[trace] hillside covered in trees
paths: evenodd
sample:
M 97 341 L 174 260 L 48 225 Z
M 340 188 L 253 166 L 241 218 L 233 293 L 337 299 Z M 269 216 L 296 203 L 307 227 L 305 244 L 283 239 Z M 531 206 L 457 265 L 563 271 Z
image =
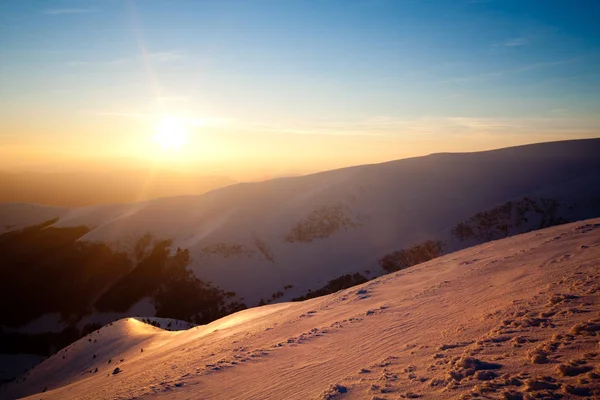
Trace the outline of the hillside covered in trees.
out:
M 84 316 L 96 313 L 125 313 L 137 303 L 146 298 L 150 299 L 155 308 L 155 316 L 174 318 L 200 324 L 207 323 L 235 311 L 245 308 L 244 304 L 235 300 L 235 293 L 227 292 L 196 277 L 187 267 L 190 260 L 188 250 L 171 251 L 171 242 L 167 240 L 157 240 L 150 236 L 145 236 L 138 241 L 135 256 L 113 250 L 103 243 L 77 240 L 90 230 L 86 227 L 58 228 L 50 226 L 54 221 L 48 221 L 42 224 L 0 235 L 0 340 L 3 344 L 1 352 L 27 350 L 42 354 L 49 352 L 56 345 L 69 343 L 88 331 L 93 330 L 94 326 L 77 329 L 77 324 Z M 67 326 L 62 332 L 34 335 L 19 333 L 14 329 L 44 315 L 57 313 Z

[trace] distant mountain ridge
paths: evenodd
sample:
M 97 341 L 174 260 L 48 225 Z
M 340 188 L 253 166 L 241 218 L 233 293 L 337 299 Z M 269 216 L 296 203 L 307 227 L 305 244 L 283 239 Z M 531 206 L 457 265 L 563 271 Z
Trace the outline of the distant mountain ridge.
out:
M 202 175 L 161 169 L 152 170 L 130 169 L 104 172 L 30 172 L 22 171 L 18 172 L 0 171 L 0 203 L 15 202 L 23 202 L 65 207 L 69 207 L 128 202 L 137 202 L 166 196 L 200 194 L 221 187 L 236 183 L 233 179 L 223 176 Z

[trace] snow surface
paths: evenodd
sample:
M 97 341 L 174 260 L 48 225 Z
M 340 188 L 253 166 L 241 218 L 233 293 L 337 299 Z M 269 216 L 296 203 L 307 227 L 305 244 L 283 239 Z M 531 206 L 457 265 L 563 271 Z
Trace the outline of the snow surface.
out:
M 597 344 L 600 330 L 600 218 L 527 233 L 469 248 L 337 293 L 299 303 L 282 303 L 245 310 L 206 325 L 171 333 L 127 317 L 86 336 L 40 364 L 21 379 L 1 389 L 0 398 L 7 399 L 31 395 L 31 399 L 146 399 L 156 397 L 178 399 L 344 399 L 413 398 L 417 396 L 435 399 L 483 397 L 511 399 L 527 393 L 534 398 L 563 395 L 575 399 L 575 393 L 592 398 L 600 395 L 600 352 Z
M 446 251 L 455 251 L 472 243 L 460 243 L 449 234 L 455 225 L 476 213 L 509 201 L 527 196 L 548 197 L 574 204 L 571 220 L 595 217 L 600 206 L 600 138 L 539 144 L 475 153 L 440 154 L 329 171 L 312 175 L 233 185 L 201 195 L 164 198 L 138 203 L 103 205 L 68 209 L 9 204 L 0 206 L 0 222 L 14 229 L 53 218 L 60 218 L 53 226 L 60 227 L 85 225 L 93 229 L 80 240 L 102 241 L 117 249 L 131 251 L 138 239 L 149 232 L 158 239 L 173 239 L 173 249 L 179 247 L 190 250 L 192 269 L 199 278 L 236 293 L 249 307 L 281 290 L 284 294 L 278 301 L 285 301 L 322 287 L 330 280 L 345 274 L 358 272 L 371 277 L 380 274 L 378 260 L 386 254 L 431 239 L 447 242 Z M 292 242 L 286 241 L 286 237 L 295 226 L 323 207 L 340 211 L 350 221 L 326 238 Z M 235 254 L 208 250 L 238 245 L 244 250 Z M 272 259 L 259 250 L 257 242 L 264 243 Z M 292 289 L 284 290 L 285 285 L 293 285 Z

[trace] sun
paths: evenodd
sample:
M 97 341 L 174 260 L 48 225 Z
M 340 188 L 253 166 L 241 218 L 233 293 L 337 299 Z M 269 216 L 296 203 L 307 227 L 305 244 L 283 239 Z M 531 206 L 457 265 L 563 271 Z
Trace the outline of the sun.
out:
M 156 127 L 156 133 L 154 137 L 155 142 L 163 151 L 179 151 L 184 146 L 188 139 L 188 133 L 186 125 L 183 120 L 175 117 L 166 116 L 161 118 Z

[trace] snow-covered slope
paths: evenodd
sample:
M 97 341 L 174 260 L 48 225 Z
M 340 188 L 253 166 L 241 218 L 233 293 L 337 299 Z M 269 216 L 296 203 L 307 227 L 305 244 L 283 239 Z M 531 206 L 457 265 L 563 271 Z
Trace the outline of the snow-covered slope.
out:
M 158 199 L 140 203 L 93 206 L 67 210 L 18 205 L 0 205 L 0 221 L 5 229 L 13 229 L 57 217 L 54 227 L 87 226 L 93 229 L 79 240 L 108 242 L 113 248 L 130 251 L 141 236 L 148 233 L 159 239 L 173 239 L 173 248 L 189 249 L 191 257 L 190 268 L 200 277 L 238 295 L 251 306 L 279 291 L 283 292 L 282 300 L 290 299 L 323 286 L 329 280 L 348 273 L 379 274 L 378 260 L 386 254 L 431 239 L 444 241 L 446 253 L 481 241 L 460 241 L 450 233 L 454 226 L 480 212 L 512 200 L 550 198 L 558 202 L 560 218 L 571 221 L 600 215 L 600 139 L 538 144 L 477 153 L 441 154 L 337 170 L 306 176 L 235 185 L 202 195 Z M 540 227 L 538 222 L 530 222 L 508 232 L 513 234 Z M 285 291 L 285 285 L 294 285 Z
M 600 218 L 536 231 L 466 249 L 334 294 L 298 303 L 283 303 L 246 310 L 208 324 L 184 331 L 167 332 L 128 317 L 87 336 L 37 366 L 17 382 L 4 388 L 0 396 L 6 399 L 30 395 L 32 399 L 128 399 L 133 398 L 222 399 L 321 399 L 462 398 L 501 398 L 505 399 L 540 398 L 593 398 L 600 395 L 600 350 L 597 343 L 600 332 Z

